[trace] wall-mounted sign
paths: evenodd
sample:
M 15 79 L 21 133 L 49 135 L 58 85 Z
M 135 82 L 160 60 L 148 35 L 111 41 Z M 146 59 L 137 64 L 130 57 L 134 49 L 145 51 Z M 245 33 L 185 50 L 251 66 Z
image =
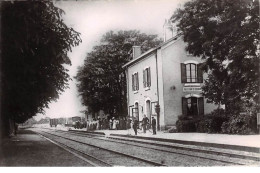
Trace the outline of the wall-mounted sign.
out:
M 201 92 L 202 90 L 202 88 L 200 87 L 193 87 L 189 86 L 191 87 L 183 87 L 183 92 Z

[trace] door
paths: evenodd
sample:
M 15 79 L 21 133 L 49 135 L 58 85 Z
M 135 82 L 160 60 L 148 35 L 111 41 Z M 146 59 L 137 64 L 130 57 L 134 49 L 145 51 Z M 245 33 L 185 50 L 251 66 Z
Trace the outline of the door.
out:
M 149 120 L 149 124 L 151 121 L 151 102 L 152 101 L 148 100 L 146 102 L 146 116 Z

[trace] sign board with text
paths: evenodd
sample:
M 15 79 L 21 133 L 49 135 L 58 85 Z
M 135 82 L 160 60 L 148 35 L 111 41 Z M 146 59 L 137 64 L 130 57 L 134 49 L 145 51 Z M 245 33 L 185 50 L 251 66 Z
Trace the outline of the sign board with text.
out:
M 193 87 L 189 86 L 187 87 L 183 87 L 183 92 L 201 92 L 202 90 L 202 88 L 200 87 Z

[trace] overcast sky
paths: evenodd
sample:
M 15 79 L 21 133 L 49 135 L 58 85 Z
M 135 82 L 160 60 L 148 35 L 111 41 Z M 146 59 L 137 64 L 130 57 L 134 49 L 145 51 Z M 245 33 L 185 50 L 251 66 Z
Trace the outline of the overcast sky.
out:
M 77 67 L 82 65 L 87 53 L 91 51 L 93 46 L 97 45 L 103 35 L 108 31 L 112 30 L 116 31 L 121 30 L 131 30 L 135 29 L 148 34 L 156 34 L 162 38 L 163 36 L 163 26 L 165 19 L 168 19 L 173 13 L 176 8 L 181 7 L 179 6 L 188 0 L 112 0 L 98 0 L 92 1 L 60 1 L 55 3 L 56 6 L 64 10 L 65 14 L 63 15 L 64 21 L 68 26 L 72 27 L 77 31 L 81 33 L 82 43 L 77 47 L 73 48 L 69 55 L 73 65 L 69 67 L 69 73 L 72 79 L 69 85 L 70 89 L 68 89 L 62 94 L 57 102 L 54 102 L 49 105 L 49 109 L 45 109 L 45 115 L 52 118 L 62 117 L 85 116 L 79 112 L 85 109 L 81 104 L 75 84 L 77 82 L 72 78 L 76 75 Z M 38 114 L 36 117 L 37 120 L 45 116 Z

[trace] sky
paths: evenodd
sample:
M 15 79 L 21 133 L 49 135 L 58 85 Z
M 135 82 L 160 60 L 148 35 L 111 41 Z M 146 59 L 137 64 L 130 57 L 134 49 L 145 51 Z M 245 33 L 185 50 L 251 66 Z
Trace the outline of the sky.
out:
M 150 34 L 156 34 L 161 38 L 163 38 L 163 26 L 165 19 L 169 19 L 177 7 L 178 8 L 188 0 L 105 0 L 86 0 L 84 1 L 57 1 L 54 5 L 64 10 L 65 14 L 63 16 L 64 21 L 68 26 L 81 33 L 82 43 L 78 46 L 73 48 L 68 54 L 73 65 L 68 67 L 70 76 L 72 79 L 69 84 L 69 89 L 62 93 L 57 101 L 50 104 L 48 109 L 45 109 L 45 115 L 39 114 L 33 118 L 37 120 L 46 116 L 52 118 L 80 116 L 85 116 L 80 112 L 85 109 L 82 105 L 76 86 L 76 80 L 72 77 L 76 76 L 77 68 L 82 65 L 88 52 L 91 52 L 93 46 L 98 45 L 101 38 L 106 32 L 113 30 L 113 31 L 126 30 L 139 30 L 143 33 Z

